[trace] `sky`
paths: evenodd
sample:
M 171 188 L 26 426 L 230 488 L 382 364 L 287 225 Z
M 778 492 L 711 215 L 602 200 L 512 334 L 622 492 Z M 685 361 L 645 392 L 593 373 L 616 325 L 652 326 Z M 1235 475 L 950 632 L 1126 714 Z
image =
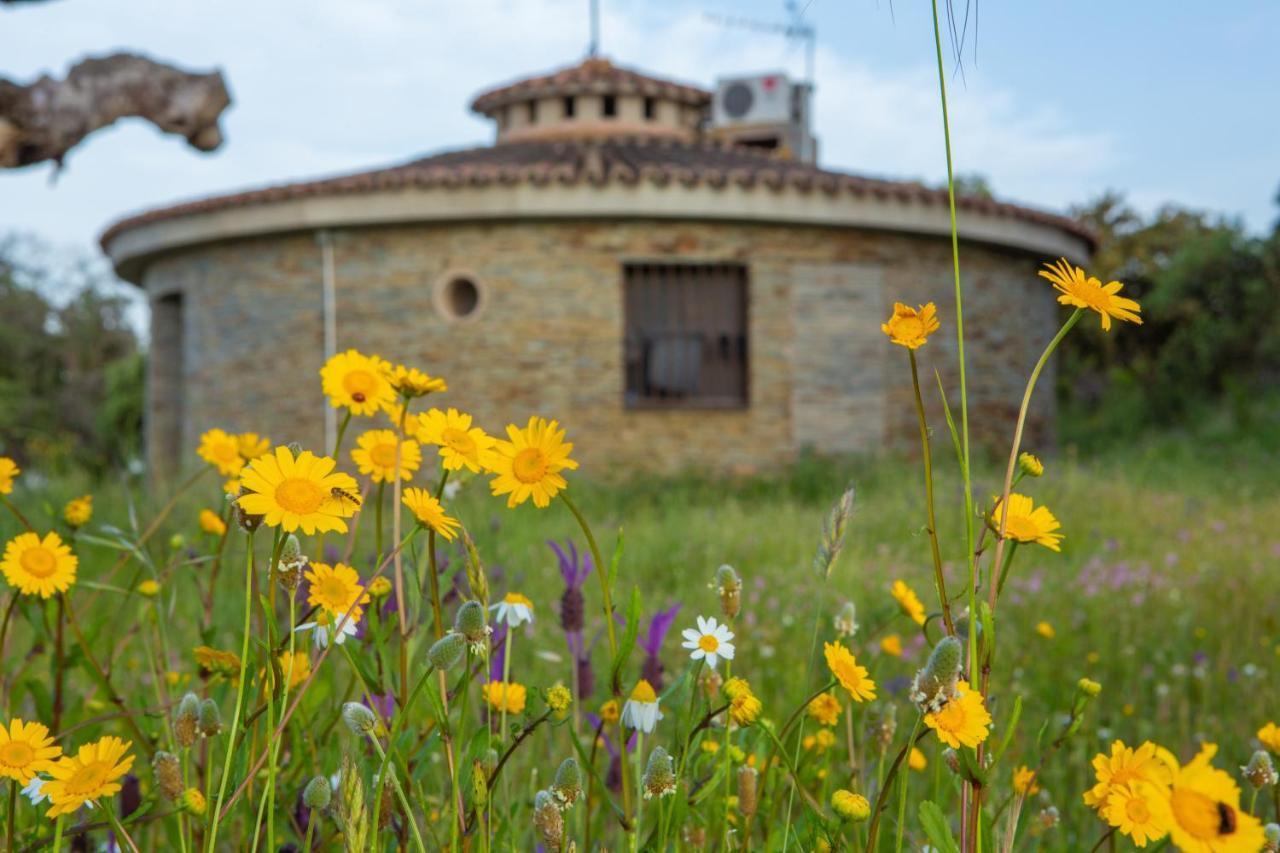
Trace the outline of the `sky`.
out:
M 498 83 L 580 61 L 588 43 L 588 0 L 218 0 L 55 0 L 0 7 L 0 77 L 23 82 L 45 72 L 60 77 L 75 59 L 124 49 L 198 70 L 222 69 L 235 99 L 223 122 L 226 144 L 207 156 L 135 119 L 96 133 L 72 153 L 59 175 L 48 165 L 0 173 L 0 232 L 26 231 L 69 253 L 95 253 L 97 237 L 110 222 L 130 212 L 195 197 L 405 161 L 435 151 L 489 143 L 493 129 L 466 108 L 474 94 Z M 1171 201 L 1240 218 L 1256 232 L 1270 227 L 1277 213 L 1273 200 L 1280 182 L 1280 114 L 1274 103 L 1280 80 L 1273 39 L 1280 30 L 1280 2 L 1261 0 L 1216 4 L 1146 0 L 980 1 L 972 7 L 961 68 L 947 59 L 956 170 L 986 176 L 998 196 L 1058 211 L 1114 188 L 1146 211 Z M 815 123 L 823 166 L 859 173 L 942 182 L 946 176 L 929 5 L 919 0 L 808 0 L 804 16 L 817 30 Z M 710 87 L 718 76 L 771 70 L 803 75 L 803 49 L 779 35 L 721 25 L 725 16 L 784 22 L 784 4 L 759 0 L 601 0 L 601 53 L 621 64 Z

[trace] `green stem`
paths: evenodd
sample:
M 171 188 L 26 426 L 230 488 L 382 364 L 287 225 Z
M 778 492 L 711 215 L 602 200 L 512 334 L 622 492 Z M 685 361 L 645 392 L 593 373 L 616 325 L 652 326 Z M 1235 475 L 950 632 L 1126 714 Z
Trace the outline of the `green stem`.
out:
M 393 767 L 388 768 L 386 753 L 377 738 L 371 735 L 369 739 L 373 745 L 386 771 L 390 773 L 393 788 L 398 798 L 406 820 L 411 829 L 417 850 L 421 853 L 425 853 L 425 847 L 415 818 Z M 373 807 L 375 811 L 381 806 L 376 802 Z
M 118 840 L 122 840 L 127 846 L 132 853 L 140 853 L 139 849 L 132 838 L 123 826 L 115 813 L 114 802 L 112 799 L 108 798 L 105 802 L 99 801 L 98 804 L 106 814 Z
M 65 815 L 59 815 L 56 819 L 53 841 L 51 847 L 52 853 L 60 853 L 62 837 L 63 836 L 64 822 Z
M 899 781 L 899 802 L 895 849 L 896 853 L 901 853 L 905 826 L 906 803 L 910 777 L 909 773 L 901 773 Z M 922 717 L 918 714 L 910 737 L 907 741 L 907 755 L 913 747 L 921 725 Z
M 950 609 L 950 603 L 946 588 L 936 524 L 934 488 L 929 435 L 918 375 L 916 354 L 914 350 L 908 350 L 922 449 L 927 508 L 927 524 L 934 570 L 936 591 L 940 602 L 944 624 L 948 635 L 955 635 L 955 629 Z
M 644 731 L 637 729 L 637 744 L 635 756 L 635 769 L 636 789 L 638 794 L 642 792 L 643 780 Z M 630 836 L 630 848 L 632 853 L 636 853 L 643 819 L 643 809 L 644 799 L 641 794 L 637 798 L 635 819 Z
M 8 810 L 6 824 L 6 849 L 11 851 L 16 850 L 15 841 L 16 825 L 17 798 L 19 783 L 15 778 L 10 781 L 10 788 L 8 802 Z
M 507 698 L 510 682 L 510 669 L 513 653 L 515 629 L 509 625 L 504 641 L 505 645 L 503 660 L 503 698 L 501 711 L 500 736 L 500 741 L 505 747 L 508 735 L 507 724 Z M 509 847 L 514 834 L 511 831 L 512 818 L 508 776 L 503 776 L 502 785 L 503 811 L 507 821 Z M 468 672 L 470 661 L 470 652 L 468 652 Z
M 340 450 L 346 430 L 352 418 L 352 412 L 348 408 L 344 417 L 337 431 L 335 443 L 333 450 L 332 457 L 335 461 L 338 460 Z

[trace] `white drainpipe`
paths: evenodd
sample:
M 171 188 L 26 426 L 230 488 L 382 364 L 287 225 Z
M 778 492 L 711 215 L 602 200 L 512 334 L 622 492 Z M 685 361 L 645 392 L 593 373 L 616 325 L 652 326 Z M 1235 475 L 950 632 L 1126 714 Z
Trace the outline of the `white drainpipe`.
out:
M 316 238 L 321 252 L 324 338 L 323 343 L 323 357 L 326 362 L 336 353 L 337 345 L 336 304 L 336 281 L 334 261 L 334 250 L 332 234 L 327 230 L 317 230 Z M 325 452 L 332 448 L 336 439 L 337 421 L 337 411 L 324 400 Z

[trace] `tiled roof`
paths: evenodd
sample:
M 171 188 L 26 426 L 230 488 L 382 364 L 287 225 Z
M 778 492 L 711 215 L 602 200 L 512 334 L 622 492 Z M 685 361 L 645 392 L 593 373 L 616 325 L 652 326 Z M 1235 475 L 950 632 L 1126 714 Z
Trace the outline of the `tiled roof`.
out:
M 711 93 L 701 88 L 649 76 L 614 65 L 604 58 L 590 58 L 579 64 L 558 70 L 546 75 L 523 79 L 479 94 L 470 106 L 474 112 L 488 113 L 504 105 L 537 97 L 554 97 L 583 94 L 634 94 L 665 98 L 701 107 L 711 104 Z
M 932 205 L 947 205 L 947 191 L 915 183 L 871 178 L 820 169 L 814 166 L 780 159 L 755 150 L 714 143 L 691 143 L 668 139 L 612 138 L 599 140 L 575 139 L 512 142 L 439 154 L 387 168 L 212 197 L 156 209 L 117 221 L 106 230 L 99 241 L 105 246 L 120 233 L 139 226 L 178 217 L 321 196 L 336 196 L 394 190 L 528 184 L 536 186 L 586 184 L 601 186 L 612 183 L 722 187 L 735 186 L 884 199 Z M 1096 236 L 1079 221 L 1038 210 L 982 197 L 960 197 L 957 202 L 959 209 L 1037 223 L 1066 231 L 1094 244 Z

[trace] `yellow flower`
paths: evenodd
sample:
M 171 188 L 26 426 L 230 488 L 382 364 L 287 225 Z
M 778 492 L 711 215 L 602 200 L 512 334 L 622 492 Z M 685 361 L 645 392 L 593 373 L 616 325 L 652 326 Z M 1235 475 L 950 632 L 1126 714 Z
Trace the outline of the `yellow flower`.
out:
M 357 624 L 363 614 L 361 606 L 369 603 L 370 597 L 361 585 L 357 571 L 341 562 L 333 566 L 321 563 L 312 563 L 304 576 L 309 583 L 308 606 L 319 607 L 332 616 L 341 617 L 351 611 L 350 620 Z
M 491 707 L 499 712 L 503 710 L 511 714 L 518 714 L 523 712 L 526 704 L 527 692 L 525 687 L 518 683 L 497 681 L 485 683 L 483 689 L 484 697 Z
M 391 430 L 368 430 L 357 438 L 358 446 L 351 451 L 351 458 L 356 463 L 361 474 L 370 475 L 374 482 L 392 482 L 395 476 L 397 457 L 397 434 Z M 399 472 L 402 480 L 409 480 L 421 464 L 421 453 L 418 443 L 410 439 L 399 439 Z
M 844 789 L 838 789 L 833 793 L 831 801 L 832 807 L 836 814 L 842 819 L 847 821 L 860 822 L 867 820 L 870 816 L 871 810 L 868 800 L 863 796 Z
M 252 431 L 236 435 L 239 453 L 244 460 L 251 461 L 267 453 L 270 448 L 270 442 L 268 438 L 260 436 Z
M 1042 637 L 1048 639 L 1053 639 L 1056 635 L 1055 629 L 1053 627 L 1048 621 L 1041 621 L 1037 623 L 1035 630 Z
M 1028 452 L 1021 452 L 1018 458 L 1018 464 L 1020 469 L 1025 475 L 1033 477 L 1039 477 L 1043 475 L 1044 471 L 1044 467 L 1042 461 L 1034 455 Z
M 903 580 L 895 580 L 891 589 L 891 593 L 902 609 L 916 624 L 923 625 L 925 621 L 925 609 L 915 592 Z
M 240 453 L 240 446 L 237 438 L 221 429 L 214 428 L 204 433 L 201 437 L 197 452 L 200 457 L 213 466 L 224 476 L 234 477 L 239 474 L 244 465 L 244 460 Z
M 836 739 L 834 734 L 829 728 L 821 728 L 813 735 L 805 736 L 802 740 L 802 746 L 807 750 L 822 753 L 834 746 Z
M 472 427 L 472 416 L 450 407 L 446 412 L 436 409 L 431 409 L 418 416 L 416 436 L 423 444 L 436 445 L 445 469 L 454 471 L 461 470 L 464 466 L 476 474 L 486 467 L 496 440 L 478 427 Z
M 916 771 L 922 771 L 926 769 L 928 765 L 928 760 L 921 750 L 913 746 L 908 758 L 908 765 L 911 770 Z
M 1253 853 L 1262 849 L 1265 838 L 1261 821 L 1239 807 L 1240 790 L 1230 776 L 1210 763 L 1218 748 L 1214 744 L 1205 744 L 1198 755 L 1188 764 L 1174 770 L 1169 793 L 1169 803 L 1172 819 L 1169 827 L 1173 844 L 1184 853 Z
M 881 326 L 882 332 L 888 336 L 892 343 L 914 350 L 926 343 L 929 336 L 940 328 L 936 317 L 936 305 L 931 302 L 914 309 L 907 305 L 895 302 L 891 318 Z
M 1020 765 L 1014 770 L 1012 785 L 1014 792 L 1020 795 L 1029 796 L 1038 793 L 1040 788 L 1037 782 L 1037 773 L 1024 765 Z
M 558 715 L 563 715 L 568 709 L 572 702 L 572 695 L 568 688 L 561 683 L 557 683 L 550 688 L 547 693 L 546 700 L 549 708 Z
M 403 503 L 420 523 L 434 530 L 446 541 L 453 541 L 461 524 L 457 519 L 447 515 L 441 503 L 427 490 L 419 488 L 407 488 L 402 497 Z
M 7 582 L 26 595 L 37 595 L 47 599 L 56 593 L 65 592 L 75 581 L 78 563 L 77 558 L 55 532 L 48 532 L 42 540 L 35 532 L 25 532 L 8 541 L 0 567 Z
M 901 657 L 903 653 L 903 647 L 900 635 L 896 633 L 892 633 L 887 635 L 881 639 L 879 646 L 881 651 L 886 654 L 896 657 Z
M 344 519 L 353 515 L 356 508 L 352 501 L 343 498 L 344 493 L 356 488 L 356 481 L 348 474 L 333 471 L 336 462 L 328 457 L 317 457 L 308 450 L 295 457 L 288 447 L 278 446 L 273 453 L 252 461 L 242 474 L 242 486 L 248 491 L 237 499 L 239 504 L 248 514 L 264 516 L 264 523 L 269 526 L 280 526 L 287 532 L 294 532 L 300 528 L 309 536 L 317 532 L 348 532 Z
M 507 431 L 510 441 L 497 440 L 490 460 L 496 475 L 490 485 L 494 496 L 508 494 L 508 507 L 515 507 L 531 497 L 536 507 L 545 508 L 560 490 L 567 488 L 567 483 L 559 471 L 577 469 L 578 463 L 569 456 L 574 444 L 564 442 L 565 431 L 560 429 L 557 421 L 533 416 L 524 429 L 508 424 Z
M 1051 282 L 1059 293 L 1058 303 L 1084 309 L 1090 309 L 1100 314 L 1102 330 L 1110 331 L 1112 318 L 1141 325 L 1139 302 L 1117 295 L 1124 286 L 1119 281 L 1112 281 L 1104 286 L 1097 277 L 1087 276 L 1084 270 L 1069 263 L 1064 258 L 1052 264 L 1046 263 L 1046 269 L 1039 272 L 1040 276 Z
M 1009 497 L 1009 506 L 1005 526 L 1004 538 L 1016 540 L 1021 543 L 1033 543 L 1040 544 L 1056 552 L 1060 551 L 1060 542 L 1064 536 L 1055 532 L 1061 525 L 1048 509 L 1043 506 L 1033 508 L 1033 502 L 1030 497 L 1012 492 Z M 991 516 L 992 527 L 998 532 L 1001 524 L 1002 502 L 997 497 Z
M 1257 738 L 1267 749 L 1280 756 L 1280 728 L 1273 722 L 1268 722 L 1257 731 Z
M 746 727 L 754 724 L 762 710 L 762 703 L 754 694 L 748 682 L 744 679 L 737 677 L 731 677 L 724 684 L 722 688 L 723 693 L 730 698 L 729 714 L 734 723 L 741 727 Z
M 240 479 L 237 477 L 233 477 L 225 481 L 223 485 L 223 490 L 225 494 L 235 497 L 240 493 L 241 487 Z
M 20 474 L 21 470 L 13 460 L 8 457 L 0 456 L 0 494 L 7 495 L 12 493 L 14 480 Z
M 311 675 L 311 664 L 310 659 L 306 652 L 298 651 L 291 653 L 287 650 L 279 655 L 278 660 L 281 675 L 286 681 L 288 688 L 292 690 L 302 684 Z
M 159 583 L 151 578 L 138 583 L 137 590 L 139 594 L 149 598 L 154 597 L 159 594 L 161 587 Z
M 390 371 L 389 380 L 392 386 L 398 393 L 407 398 L 414 398 L 424 396 L 428 394 L 447 391 L 447 384 L 444 379 L 430 376 L 420 370 L 402 365 L 397 365 Z
M 64 518 L 68 525 L 73 528 L 78 528 L 88 523 L 92 516 L 93 508 L 93 495 L 84 495 L 71 500 L 65 505 L 63 512 Z
M 940 740 L 955 750 L 962 746 L 975 747 L 988 737 L 991 717 L 979 692 L 970 688 L 966 681 L 960 679 L 956 686 L 958 695 L 950 701 L 937 713 L 925 714 L 924 723 L 934 730 Z
M 239 656 L 231 652 L 223 651 L 206 646 L 198 646 L 193 649 L 194 658 L 199 666 L 213 674 L 230 676 L 238 674 L 241 664 Z
M 179 799 L 179 804 L 181 808 L 198 817 L 206 815 L 207 810 L 207 803 L 203 793 L 198 789 L 191 786 L 184 790 Z
M 705 740 L 701 744 L 701 749 L 704 753 L 711 754 L 717 753 L 720 747 L 719 741 Z
M 48 770 L 61 754 L 61 749 L 49 735 L 48 728 L 39 722 L 27 723 L 15 717 L 7 728 L 0 723 L 0 778 L 8 778 L 25 786 L 37 773 Z
M 201 510 L 199 514 L 199 525 L 202 531 L 210 535 L 220 536 L 226 533 L 226 524 L 218 514 L 211 510 L 206 508 Z
M 1110 754 L 1100 753 L 1092 760 L 1097 782 L 1083 797 L 1085 804 L 1100 811 L 1104 807 L 1112 789 L 1130 782 L 1140 782 L 1167 788 L 1171 776 L 1169 762 L 1163 758 L 1157 745 L 1148 740 L 1135 749 L 1127 746 L 1119 739 L 1111 744 Z
M 858 665 L 854 656 L 847 648 L 838 643 L 824 643 L 824 657 L 833 676 L 850 694 L 855 701 L 862 702 L 875 699 L 876 693 L 876 685 L 868 676 L 867 668 Z
M 352 415 L 370 416 L 395 402 L 395 392 L 388 378 L 389 366 L 384 360 L 375 356 L 365 356 L 352 348 L 345 352 L 336 354 L 327 361 L 320 371 L 323 390 L 334 408 L 347 408 Z
M 611 699 L 602 704 L 599 715 L 604 723 L 616 723 L 620 718 L 620 705 L 616 699 Z
M 837 725 L 842 708 L 841 704 L 833 692 L 823 692 L 810 701 L 807 707 L 807 714 L 822 725 L 829 726 Z
M 393 587 L 390 579 L 380 575 L 374 578 L 367 584 L 366 589 L 372 599 L 382 599 L 387 597 L 391 592 Z
M 46 815 L 52 818 L 75 811 L 86 803 L 112 796 L 120 791 L 122 785 L 118 780 L 126 774 L 133 765 L 134 757 L 127 754 L 133 743 L 108 735 L 95 742 L 81 746 L 75 756 L 65 755 L 48 770 L 51 779 L 44 784 L 42 791 L 53 805 Z M 106 807 L 115 807 L 109 802 Z
M 1144 848 L 1148 842 L 1160 839 L 1168 833 L 1173 820 L 1167 790 L 1143 782 L 1130 782 L 1113 787 L 1101 809 L 1101 816 L 1122 834 L 1130 838 L 1137 847 Z

